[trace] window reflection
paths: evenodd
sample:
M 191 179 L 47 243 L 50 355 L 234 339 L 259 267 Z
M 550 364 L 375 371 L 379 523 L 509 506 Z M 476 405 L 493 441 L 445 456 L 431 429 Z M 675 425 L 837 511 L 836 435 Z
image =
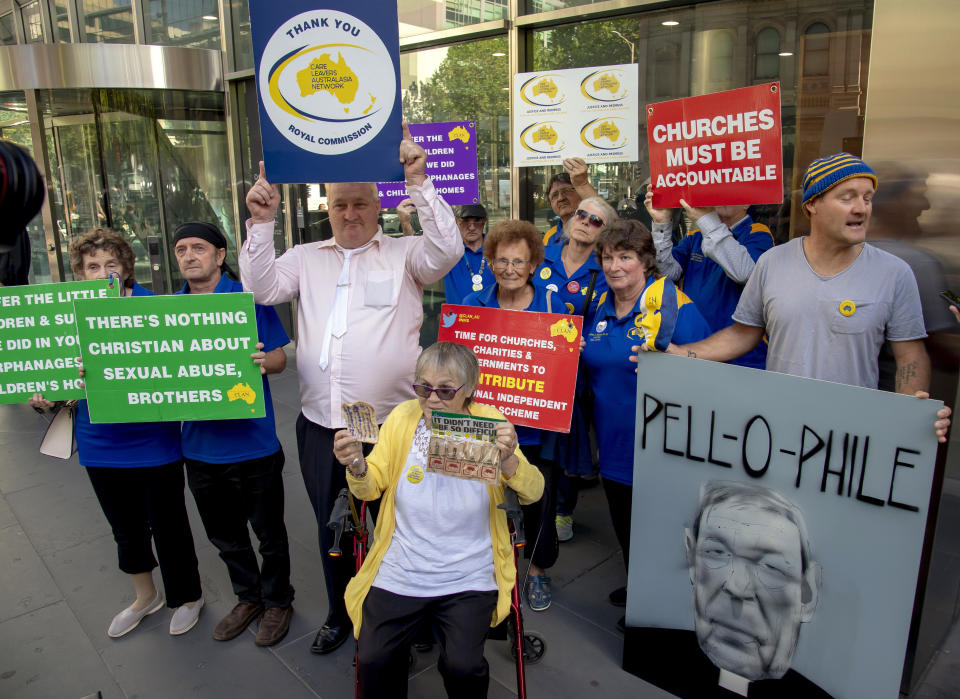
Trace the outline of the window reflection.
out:
M 150 0 L 148 4 L 147 43 L 151 44 L 194 47 L 199 48 L 220 49 L 220 33 L 217 0 L 199 0 L 187 3 L 177 0 Z
M 41 9 L 39 0 L 22 5 L 21 12 L 21 16 L 23 21 L 26 43 L 39 43 L 43 41 L 43 35 L 41 17 Z
M 14 17 L 12 11 L 0 16 L 0 45 L 12 45 L 17 43 L 15 31 Z
M 508 16 L 508 0 L 398 0 L 399 36 L 405 37 L 505 18 Z
M 769 224 L 779 241 L 804 232 L 808 224 L 798 206 L 799 179 L 808 164 L 819 156 L 844 150 L 861 153 L 869 44 L 869 29 L 831 32 L 820 16 L 791 0 L 772 1 L 760 4 L 742 0 L 701 4 L 687 8 L 571 24 L 532 32 L 530 56 L 533 70 L 542 70 L 628 63 L 632 47 L 640 67 L 639 88 L 640 105 L 718 91 L 776 79 L 781 81 L 784 166 L 784 204 L 763 207 L 756 218 Z M 598 193 L 623 212 L 643 212 L 631 200 L 641 193 L 649 176 L 645 119 L 638 124 L 639 162 L 591 165 L 588 176 Z M 542 189 L 557 167 L 524 168 L 531 194 L 536 224 L 546 230 L 554 216 Z M 847 27 L 871 27 L 873 7 L 872 0 L 838 0 L 834 9 L 848 18 Z M 831 63 L 830 55 L 842 58 Z
M 83 41 L 88 42 L 115 43 L 134 43 L 133 21 L 130 0 L 81 0 L 78 5 L 81 20 Z

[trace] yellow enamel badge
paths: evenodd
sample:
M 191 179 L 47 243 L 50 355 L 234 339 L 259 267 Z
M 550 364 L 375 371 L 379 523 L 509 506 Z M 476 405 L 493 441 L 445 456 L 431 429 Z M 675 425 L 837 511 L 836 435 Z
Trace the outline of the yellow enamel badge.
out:
M 839 307 L 839 311 L 843 316 L 848 317 L 852 316 L 856 310 L 856 306 L 854 302 L 850 300 L 845 300 L 840 303 Z
M 540 272 L 540 279 L 546 280 L 550 278 L 552 272 L 550 268 L 544 267 Z
M 408 470 L 406 476 L 408 481 L 415 484 L 421 482 L 424 477 L 424 469 L 418 464 L 413 464 Z

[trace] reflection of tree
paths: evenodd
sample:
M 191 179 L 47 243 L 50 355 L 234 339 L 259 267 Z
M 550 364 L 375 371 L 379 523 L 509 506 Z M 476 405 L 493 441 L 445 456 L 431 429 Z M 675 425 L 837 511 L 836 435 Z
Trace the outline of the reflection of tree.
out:
M 625 64 L 630 62 L 630 47 L 625 41 L 612 33 L 614 30 L 622 34 L 625 39 L 636 44 L 642 39 L 638 31 L 641 25 L 634 20 L 622 19 L 581 23 L 552 29 L 537 36 L 540 44 L 533 53 L 533 70 L 549 70 L 602 65 Z
M 503 88 L 507 87 L 507 65 L 505 56 L 494 56 L 493 53 L 507 53 L 507 37 L 500 37 L 489 40 L 456 44 L 450 47 L 435 73 L 425 82 L 411 84 L 403 101 L 403 109 L 406 120 L 413 122 L 426 122 L 473 119 L 490 116 L 508 115 L 508 94 Z

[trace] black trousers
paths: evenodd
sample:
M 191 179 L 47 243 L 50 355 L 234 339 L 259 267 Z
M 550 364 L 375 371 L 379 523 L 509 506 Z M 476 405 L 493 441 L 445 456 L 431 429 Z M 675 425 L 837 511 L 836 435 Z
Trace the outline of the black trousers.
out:
M 199 599 L 202 594 L 198 565 L 184 499 L 184 479 L 182 461 L 160 466 L 126 468 L 86 467 L 87 473 L 102 509 L 111 527 L 117 545 L 120 570 L 128 574 L 151 572 L 159 564 L 168 607 L 174 608 Z M 154 558 L 153 545 L 157 550 Z
M 525 558 L 531 559 L 533 564 L 546 570 L 554 565 L 558 557 L 559 547 L 555 523 L 557 491 L 557 485 L 559 470 L 555 462 L 541 458 L 539 445 L 522 445 L 521 450 L 528 460 L 539 469 L 544 478 L 544 489 L 541 498 L 536 502 L 522 506 L 524 517 L 524 532 L 526 539 L 526 545 L 523 550 Z
M 317 521 L 319 545 L 328 601 L 328 612 L 327 623 L 339 625 L 350 623 L 346 611 L 344 596 L 346 586 L 357 570 L 352 553 L 352 537 L 344 533 L 340 545 L 345 555 L 333 558 L 328 553 L 333 544 L 333 532 L 327 525 L 337 496 L 341 489 L 347 487 L 344 467 L 335 458 L 332 451 L 333 437 L 337 430 L 324 427 L 310 421 L 301 412 L 296 423 L 297 442 L 302 476 Z M 379 507 L 379 500 L 367 504 L 375 519 Z M 363 444 L 364 454 L 368 454 L 373 445 Z
M 290 583 L 290 560 L 288 539 L 284 521 L 284 494 L 282 478 L 284 455 L 282 449 L 271 455 L 237 463 L 217 464 L 185 459 L 188 484 L 195 500 L 207 535 L 227 567 L 233 590 L 240 601 L 263 604 L 268 607 L 285 607 L 292 603 L 294 590 Z M 259 541 L 262 569 L 258 564 L 248 533 L 248 521 Z
M 630 536 L 633 486 L 605 479 L 603 479 L 603 485 L 616 537 L 621 547 L 626 568 L 629 569 Z
M 409 646 L 421 625 L 433 624 L 440 646 L 438 666 L 448 697 L 459 699 L 486 698 L 489 682 L 489 667 L 483 655 L 485 639 L 496 607 L 498 593 L 469 591 L 445 596 L 420 598 L 398 595 L 372 586 L 364 600 L 358 646 L 358 669 L 360 696 L 371 699 L 393 698 L 403 699 L 407 698 L 407 679 Z

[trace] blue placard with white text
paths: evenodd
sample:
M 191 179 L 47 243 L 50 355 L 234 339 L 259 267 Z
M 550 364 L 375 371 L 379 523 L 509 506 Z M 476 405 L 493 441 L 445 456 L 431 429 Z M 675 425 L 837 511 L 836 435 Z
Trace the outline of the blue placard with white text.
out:
M 398 148 L 402 135 L 397 2 L 381 0 L 361 3 L 338 0 L 324 0 L 324 9 L 303 0 L 289 0 L 283 3 L 249 0 L 260 114 L 260 126 L 267 179 L 274 183 L 386 181 L 403 180 L 403 170 L 398 158 Z

